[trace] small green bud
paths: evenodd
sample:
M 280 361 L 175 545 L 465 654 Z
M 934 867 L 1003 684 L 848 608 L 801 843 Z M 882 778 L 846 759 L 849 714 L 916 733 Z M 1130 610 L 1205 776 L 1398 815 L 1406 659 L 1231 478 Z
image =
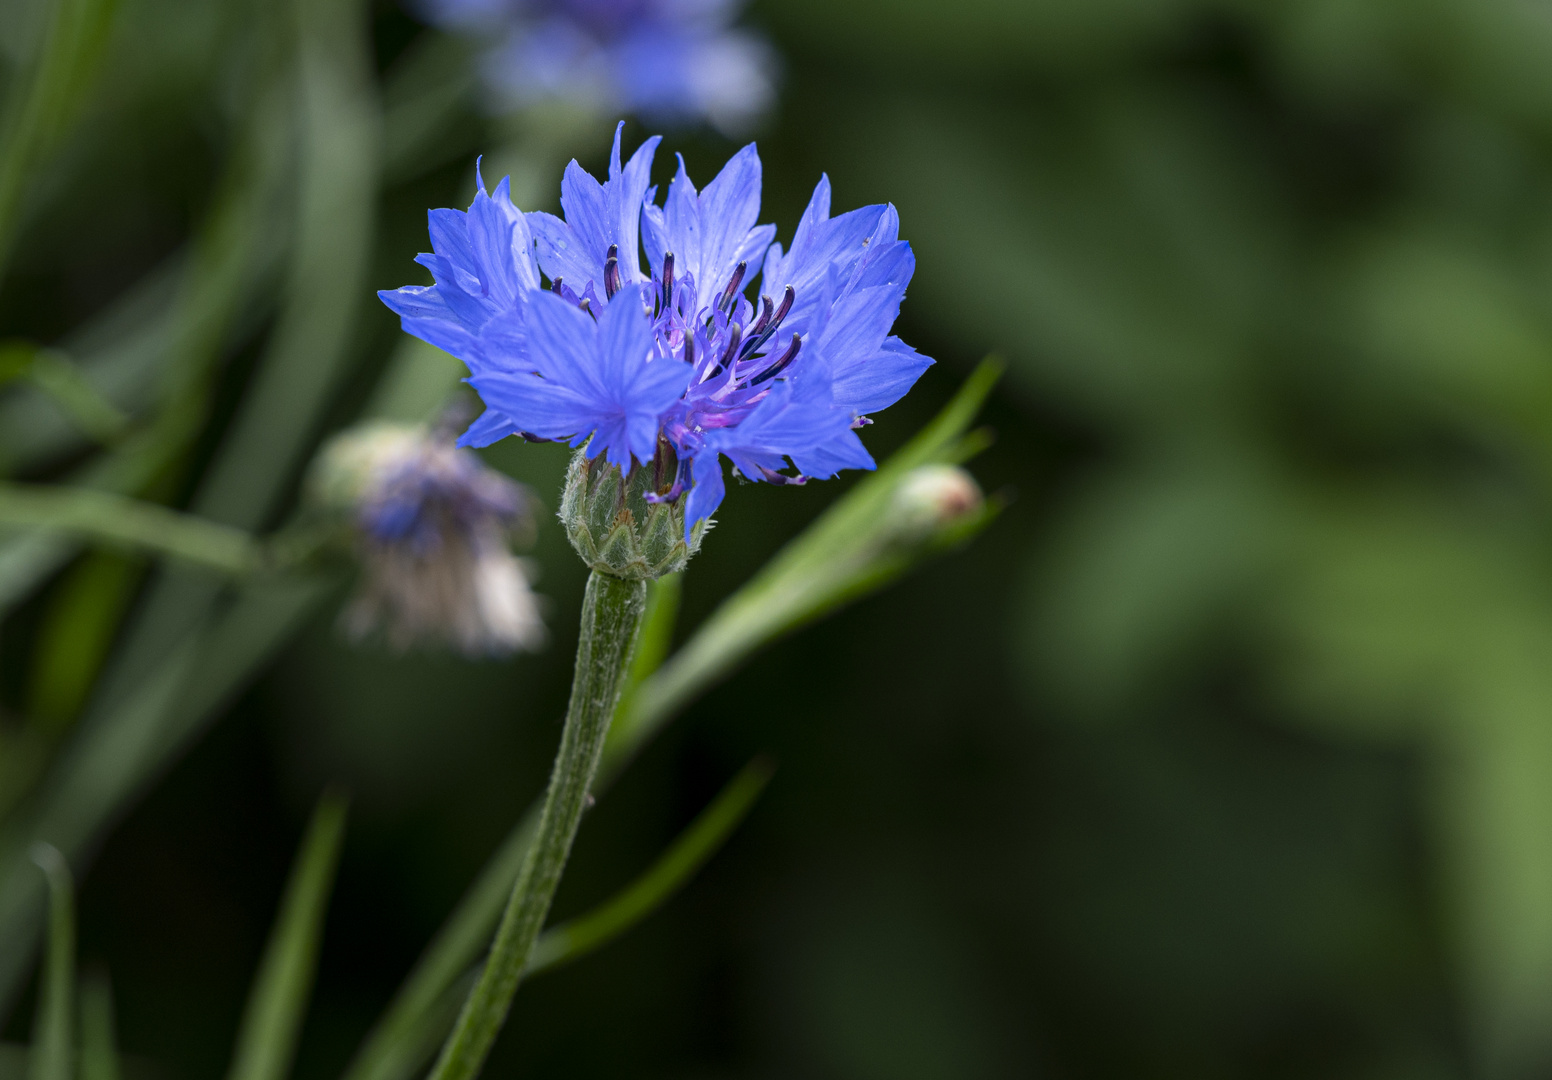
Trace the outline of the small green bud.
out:
M 960 467 L 943 464 L 919 466 L 904 477 L 895 492 L 892 510 L 893 526 L 896 537 L 912 541 L 924 540 L 980 511 L 985 503 L 982 492 L 972 476 Z
M 698 521 L 685 541 L 685 495 L 655 504 L 646 500 L 648 493 L 666 494 L 674 480 L 678 464 L 672 448 L 660 439 L 658 454 L 648 464 L 635 466 L 627 476 L 600 456 L 587 459 L 585 446 L 571 458 L 559 514 L 571 543 L 586 564 L 596 571 L 631 580 L 650 580 L 682 569 L 698 550 L 708 522 Z

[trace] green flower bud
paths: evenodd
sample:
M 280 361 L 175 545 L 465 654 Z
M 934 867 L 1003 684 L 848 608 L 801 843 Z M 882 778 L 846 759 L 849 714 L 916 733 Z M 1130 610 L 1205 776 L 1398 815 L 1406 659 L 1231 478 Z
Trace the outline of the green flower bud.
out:
M 625 579 L 650 580 L 682 569 L 698 550 L 708 522 L 698 521 L 686 541 L 684 516 L 686 497 L 682 494 L 670 501 L 648 502 L 646 495 L 667 493 L 678 469 L 673 449 L 660 439 L 658 454 L 646 465 L 637 465 L 627 476 L 600 456 L 587 459 L 585 446 L 572 457 L 558 515 L 575 550 L 591 569 Z
M 961 467 L 943 464 L 919 466 L 904 477 L 894 495 L 892 511 L 892 530 L 896 538 L 911 541 L 924 540 L 982 511 L 984 498 L 973 477 Z

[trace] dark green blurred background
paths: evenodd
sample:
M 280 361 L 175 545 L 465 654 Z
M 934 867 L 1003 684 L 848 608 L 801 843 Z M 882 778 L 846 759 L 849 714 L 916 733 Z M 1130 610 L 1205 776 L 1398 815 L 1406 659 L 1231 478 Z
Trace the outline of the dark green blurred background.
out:
M 772 751 L 782 769 L 744 829 L 682 896 L 619 945 L 524 987 L 488 1075 L 977 1080 L 1000 1077 L 1552 1077 L 1552 7 L 1526 0 L 768 0 L 750 11 L 785 57 L 781 104 L 757 135 L 766 169 L 765 217 L 790 233 L 821 170 L 834 179 L 837 208 L 893 200 L 920 262 L 900 333 L 940 363 L 866 438 L 879 457 L 921 426 L 989 349 L 1010 365 L 987 418 L 999 439 L 974 470 L 1015 504 L 973 547 L 779 646 L 692 709 L 588 818 L 556 913 L 588 908 L 637 873 L 753 753 Z M 308 808 L 328 780 L 356 797 L 298 1076 L 332 1078 L 448 909 L 544 779 L 567 689 L 583 570 L 550 523 L 536 547 L 554 640 L 543 655 L 486 663 L 351 650 L 323 613 L 114 832 L 83 881 L 82 951 L 112 969 L 125 1048 L 183 1080 L 223 1071 L 246 990 Z M 53 159 L 0 295 L 0 336 L 54 342 L 99 311 L 188 240 L 233 149 L 228 105 L 260 7 L 220 0 L 122 0 L 102 77 L 75 135 Z M 610 124 L 551 143 L 464 105 L 420 166 L 390 174 L 379 202 L 371 288 L 419 282 L 426 207 L 468 204 L 474 152 L 543 144 L 540 209 L 552 209 L 564 155 L 603 167 Z M 688 629 L 846 487 L 845 480 L 796 490 L 738 486 L 685 582 Z M 5 708 L 27 710 L 43 628 L 69 574 L 18 611 L 0 634 Z M 364 330 L 330 426 L 347 422 L 400 340 L 395 320 L 363 294 Z M 430 34 L 392 2 L 371 9 L 375 64 L 388 83 Z M 501 444 L 488 457 L 556 503 L 563 449 Z M 686 130 L 668 136 L 704 181 L 737 144 Z M 213 431 L 241 398 L 252 342 L 221 371 Z M 6 0 L 3 27 L 24 28 L 33 2 Z M 27 35 L 0 29 L 15 62 Z

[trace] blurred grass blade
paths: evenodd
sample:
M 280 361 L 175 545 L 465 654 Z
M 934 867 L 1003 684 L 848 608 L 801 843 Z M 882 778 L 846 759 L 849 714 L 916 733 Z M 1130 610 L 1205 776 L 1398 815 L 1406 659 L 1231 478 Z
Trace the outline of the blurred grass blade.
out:
M 82 431 L 98 443 L 111 444 L 124 435 L 130 419 L 84 378 L 74 363 L 64 354 L 54 350 L 44 349 L 36 351 L 28 375 L 30 381 L 49 396 Z
M 47 608 L 35 633 L 27 698 L 27 714 L 32 728 L 56 734 L 68 729 L 84 705 L 111 644 L 114 633 L 142 575 L 144 560 L 126 557 L 114 552 L 95 552 L 84 558 L 69 570 L 50 597 Z
M 31 1057 L 28 1046 L 9 1043 L 0 1043 L 0 1080 L 27 1080 Z
M 294 865 L 279 912 L 249 997 L 228 1080 L 282 1080 L 289 1072 L 313 982 L 325 915 L 344 832 L 347 802 L 340 794 L 329 792 L 320 799 Z
M 164 357 L 158 414 L 147 427 L 131 434 L 100 460 L 91 463 L 72 478 L 76 485 L 126 494 L 142 491 L 184 454 L 203 424 L 208 408 L 209 383 L 237 315 L 252 319 L 264 313 L 268 302 L 255 303 L 251 294 L 267 274 L 290 227 L 277 220 L 275 206 L 286 170 L 287 118 L 283 85 L 262 88 L 218 191 L 214 206 L 184 262 L 181 285 L 164 318 L 143 327 L 132 318 L 127 347 Z M 67 534 L 35 533 L 0 544 L 0 616 L 76 554 L 81 542 Z
M 101 55 L 117 0 L 52 0 L 39 54 L 12 94 L 0 128 L 0 277 L 14 245 L 28 179 L 68 129 Z
M 748 764 L 645 873 L 613 898 L 591 912 L 547 930 L 536 943 L 528 965 L 529 974 L 541 972 L 582 957 L 620 936 L 657 910 L 695 875 L 726 841 L 748 813 L 774 774 L 774 765 L 768 758 L 758 757 Z
M 285 308 L 235 421 L 195 499 L 195 509 L 227 524 L 252 527 L 270 517 L 293 477 L 347 359 L 350 331 L 365 302 L 365 264 L 372 244 L 377 124 L 364 5 L 358 0 L 289 5 L 282 23 L 293 28 L 297 68 L 296 92 L 264 95 L 257 117 L 273 118 L 266 103 L 296 103 L 301 131 L 300 221 L 286 288 Z M 68 850 L 98 837 L 105 826 L 188 741 L 221 702 L 254 673 L 306 613 L 329 592 L 332 581 L 277 581 L 248 591 L 228 610 L 224 584 L 204 572 L 167 572 L 153 585 L 65 754 L 25 820 L 6 830 L 9 836 L 45 835 Z M 0 837 L 0 1004 L 15 994 L 21 956 L 36 930 L 37 894 L 14 876 L 10 843 Z M 189 323 L 192 344 L 184 355 L 201 360 L 218 352 L 204 347 L 222 340 L 226 314 L 246 297 L 246 251 L 200 318 Z M 199 417 L 204 416 L 201 363 L 179 365 Z M 169 407 L 164 443 L 184 447 L 195 432 Z M 260 201 L 251 240 L 268 243 L 267 203 Z M 284 126 L 270 151 L 284 154 Z
M 37 932 L 41 897 L 35 875 L 22 874 L 31 841 L 44 838 L 70 853 L 100 840 L 106 825 L 141 791 L 233 696 L 254 676 L 337 584 L 333 577 L 311 579 L 277 579 L 247 587 L 235 602 L 189 632 L 149 675 L 78 724 L 72 742 L 28 812 L 7 823 L 0 835 L 0 1006 L 18 991 Z
M 105 969 L 94 969 L 85 974 L 80 981 L 80 1057 L 79 1080 L 121 1080 L 121 1070 L 116 1042 L 113 994 L 110 979 Z
M 869 524 L 879 518 L 903 476 L 920 466 L 937 462 L 961 463 L 985 445 L 985 438 L 964 434 L 1001 373 L 1000 364 L 983 361 L 938 418 L 777 555 L 776 560 L 717 611 L 680 651 L 621 704 L 594 791 L 599 793 L 635 753 L 677 710 L 765 642 L 849 598 L 880 587 L 943 544 L 911 552 L 856 562 L 855 542 L 872 534 Z M 488 944 L 537 824 L 537 803 L 518 822 L 427 947 L 346 1074 L 345 1080 L 401 1080 L 380 1066 L 401 1032 L 411 1027 L 468 968 Z M 666 603 L 643 633 L 643 646 L 655 649 L 671 638 L 674 609 Z M 992 520 L 996 507 L 956 528 L 942 543 L 961 543 Z M 738 614 L 758 604 L 770 605 L 769 618 L 738 617 L 736 638 L 728 637 L 729 609 Z M 839 548 L 847 560 L 825 574 L 824 552 Z M 822 574 L 817 583 L 800 577 L 817 563 Z M 790 598 L 779 595 L 795 578 L 800 589 Z M 797 568 L 779 575 L 771 570 L 777 565 Z M 687 652 L 695 658 L 689 665 L 681 661 Z M 716 638 L 715 648 L 707 644 L 708 635 Z
M 951 401 L 931 423 L 873 473 L 862 480 L 719 607 L 676 654 L 634 694 L 615 722 L 600 774 L 605 781 L 684 704 L 725 675 L 759 647 L 857 597 L 880 588 L 926 556 L 969 540 L 994 519 L 1001 506 L 993 500 L 980 512 L 952 526 L 923 546 L 895 550 L 881 540 L 879 530 L 902 479 L 913 470 L 929 464 L 960 464 L 987 446 L 987 436 L 966 431 L 1000 376 L 1001 363 L 990 358 L 979 365 Z
M 294 478 L 348 357 L 350 333 L 367 295 L 364 273 L 372 242 L 378 117 L 370 76 L 364 7 L 362 0 L 330 0 L 314 3 L 299 2 L 283 10 L 295 36 L 297 125 L 301 144 L 298 223 L 280 316 L 235 418 L 191 505 L 199 515 L 248 530 L 259 528 L 271 518 Z M 104 675 L 102 697 L 128 693 L 220 602 L 224 584 L 205 575 L 172 569 L 153 585 L 112 668 Z
M 425 950 L 377 1024 L 369 1034 L 344 1075 L 346 1080 L 404 1080 L 405 1048 L 415 1043 L 428 1018 L 459 984 L 465 990 L 455 995 L 444 1025 L 435 1034 L 427 1054 L 412 1069 L 425 1062 L 447 1034 L 473 980 L 460 984 L 470 965 L 487 948 L 497 920 L 521 868 L 537 823 L 537 814 L 529 812 L 511 832 Z
M 350 334 L 367 298 L 366 269 L 373 243 L 379 116 L 372 89 L 364 7 L 360 0 L 301 0 L 295 4 L 302 151 L 297 238 L 282 313 L 260 367 L 196 501 L 196 508 L 207 516 L 252 529 L 265 524 L 294 473 L 349 356 Z
M 73 1080 L 72 1060 L 74 1047 L 73 1026 L 75 1003 L 75 922 L 73 881 L 64 856 L 51 845 L 40 843 L 33 847 L 32 858 L 47 878 L 49 897 L 49 930 L 34 1031 L 30 1080 Z
M 130 419 L 87 380 L 68 356 L 56 350 L 39 348 L 31 343 L 13 342 L 0 348 L 0 387 L 23 378 L 47 395 L 80 430 L 99 443 L 108 444 L 123 435 Z
M 478 62 L 467 39 L 452 34 L 426 34 L 389 71 L 384 90 L 384 179 L 394 185 L 432 170 L 467 152 L 479 140 L 480 128 L 473 122 Z
M 41 529 L 171 557 L 232 574 L 246 574 L 258 568 L 262 558 L 262 545 L 242 530 L 151 503 L 101 491 L 55 485 L 27 485 L 0 481 L 0 527 L 21 527 Z
M 682 595 L 683 571 L 656 579 L 649 583 L 647 609 L 632 661 L 627 691 L 647 678 L 657 670 L 670 652 Z
M 465 999 L 478 979 L 480 967 L 466 969 L 427 1004 L 413 1012 L 404 1011 L 396 1023 L 379 1023 L 345 1074 L 349 1080 L 412 1080 L 428 1066 L 454 1024 Z
M 468 373 L 462 362 L 434 346 L 404 334 L 399 344 L 378 381 L 363 413 L 363 419 L 382 419 L 410 423 L 422 423 L 434 420 Z
M 527 972 L 538 973 L 577 959 L 609 942 L 654 912 L 698 871 L 731 835 L 759 797 L 775 770 L 770 760 L 760 756 L 744 768 L 650 868 L 615 897 L 592 912 L 547 931 L 536 944 Z M 480 969 L 468 967 L 468 955 L 476 955 L 486 942 L 483 938 L 460 956 L 464 966 L 435 994 L 411 996 L 402 991 L 345 1074 L 344 1080 L 409 1080 L 427 1065 L 450 1029 Z M 520 862 L 527 845 L 527 833 L 510 838 L 507 846 Z M 501 878 L 508 883 L 518 873 L 515 866 Z M 406 983 L 406 991 L 417 984 L 414 978 Z M 430 981 L 422 978 L 419 985 L 429 988 Z

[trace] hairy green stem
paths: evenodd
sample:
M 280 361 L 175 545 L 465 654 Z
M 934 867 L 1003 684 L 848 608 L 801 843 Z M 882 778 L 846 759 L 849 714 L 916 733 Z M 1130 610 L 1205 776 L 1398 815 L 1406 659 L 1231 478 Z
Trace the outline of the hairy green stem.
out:
M 477 1075 L 504 1022 L 566 864 L 602 754 L 604 740 L 617 707 L 644 612 L 647 588 L 644 581 L 628 581 L 594 571 L 587 584 L 570 704 L 534 840 L 513 889 L 483 969 L 432 1071 L 430 1080 L 470 1080 Z

